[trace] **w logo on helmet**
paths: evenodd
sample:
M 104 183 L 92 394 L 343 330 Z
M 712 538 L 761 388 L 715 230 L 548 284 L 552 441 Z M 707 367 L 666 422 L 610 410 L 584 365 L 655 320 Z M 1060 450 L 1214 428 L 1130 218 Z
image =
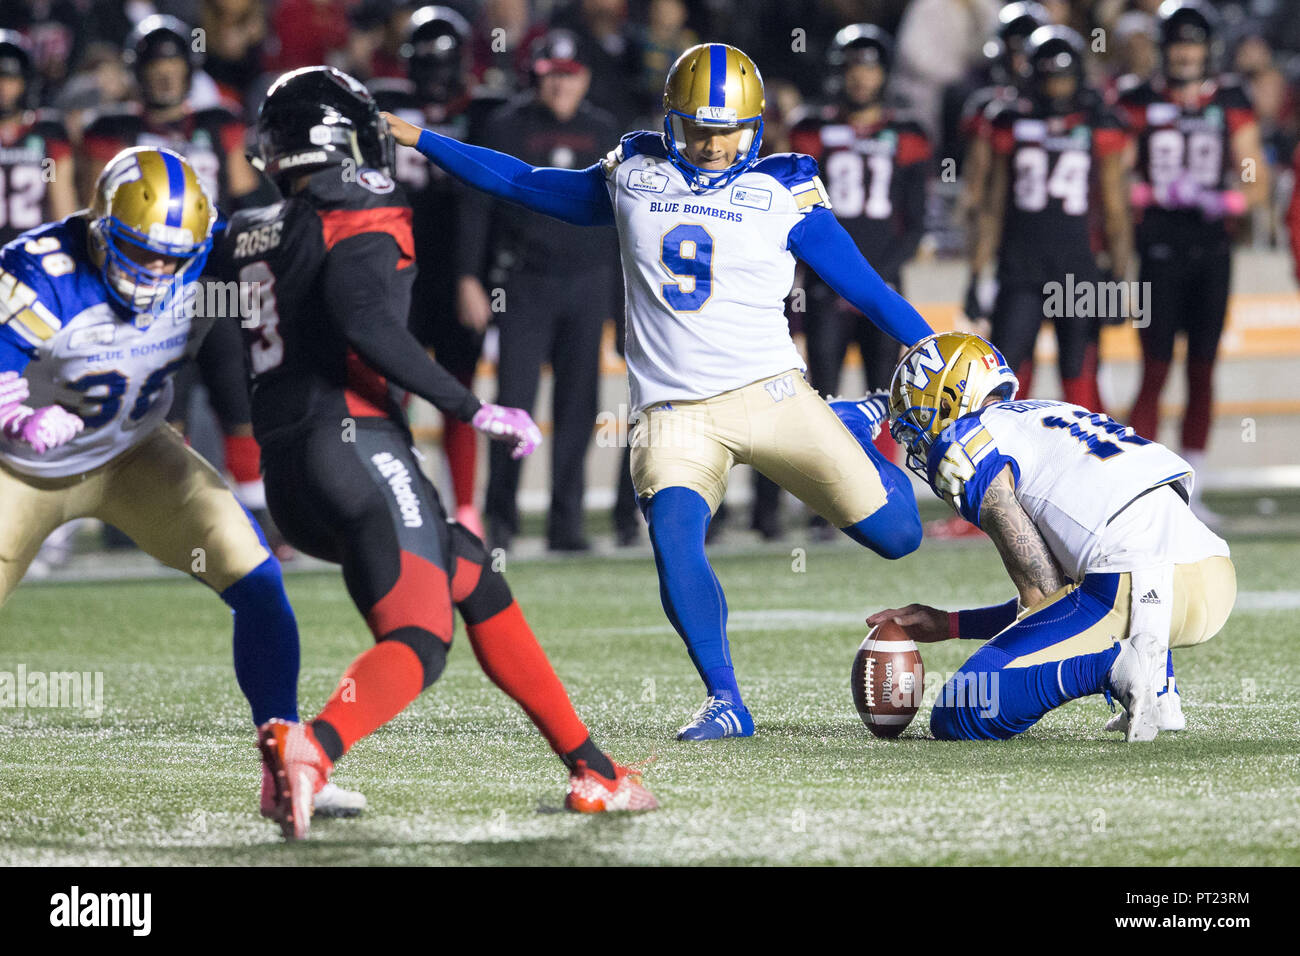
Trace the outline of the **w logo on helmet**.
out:
M 946 361 L 940 351 L 936 339 L 928 340 L 910 356 L 907 367 L 908 375 L 911 385 L 918 389 L 924 389 L 929 382 L 931 373 L 941 373 L 945 367 Z

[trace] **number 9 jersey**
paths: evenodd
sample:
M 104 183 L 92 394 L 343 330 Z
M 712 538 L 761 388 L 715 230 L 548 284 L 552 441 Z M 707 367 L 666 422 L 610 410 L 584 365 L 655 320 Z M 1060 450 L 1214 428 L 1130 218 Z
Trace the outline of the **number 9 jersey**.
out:
M 1018 502 L 1033 521 L 1065 573 L 1078 583 L 1087 572 L 1120 572 L 1167 563 L 1186 563 L 1229 553 L 1226 543 L 1202 524 L 1185 504 L 1194 478 L 1191 466 L 1165 446 L 1139 437 L 1131 429 L 1102 414 L 1060 401 L 1034 400 L 995 403 L 957 420 L 942 431 L 930 449 L 926 472 L 933 490 L 969 521 L 978 526 L 982 501 L 992 479 L 1010 466 Z
M 38 477 L 61 477 L 87 472 L 111 460 L 149 435 L 165 418 L 172 401 L 174 375 L 196 353 L 211 323 L 192 295 L 171 295 L 167 306 L 134 314 L 113 302 L 101 271 L 91 260 L 88 245 L 88 220 L 79 214 L 26 233 L 0 250 L 0 348 L 15 358 L 30 386 L 29 406 L 37 408 L 57 403 L 83 419 L 86 429 L 68 443 L 38 456 L 28 444 L 6 443 L 0 449 L 0 461 L 16 472 Z M 197 292 L 197 286 L 188 286 L 185 293 Z
M 783 303 L 793 284 L 796 257 L 787 246 L 787 236 L 805 213 L 830 203 L 812 157 L 780 153 L 761 160 L 724 186 L 697 193 L 669 159 L 661 134 L 641 132 L 627 134 L 604 162 L 607 185 L 618 228 L 625 278 L 628 320 L 626 350 L 633 409 L 640 410 L 662 401 L 708 398 L 805 365 L 790 336 Z

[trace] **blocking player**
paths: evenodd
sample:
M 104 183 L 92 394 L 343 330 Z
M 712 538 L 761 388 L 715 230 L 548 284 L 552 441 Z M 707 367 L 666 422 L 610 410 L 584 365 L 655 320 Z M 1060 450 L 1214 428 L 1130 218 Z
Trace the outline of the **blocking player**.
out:
M 1082 40 L 1068 27 L 1048 26 L 1035 29 L 1025 46 L 1023 96 L 994 101 L 980 124 L 978 135 L 988 142 L 991 164 L 970 262 L 972 288 L 996 254 L 998 290 L 992 311 L 991 338 L 1023 380 L 1032 368 L 1034 344 L 1045 317 L 1046 291 L 1049 282 L 1068 288 L 1096 286 L 1104 279 L 1091 247 L 1090 216 L 1099 199 L 1112 273 L 1123 276 L 1132 247 L 1126 200 L 1125 139 L 1121 122 L 1103 103 L 1100 96 L 1084 83 Z M 1088 359 L 1100 315 L 1066 315 L 1052 318 L 1058 344 L 1058 364 L 1065 401 L 1098 408 L 1095 372 Z
M 1005 739 L 1025 731 L 1050 710 L 1072 699 L 1097 694 L 1113 695 L 1124 708 L 1105 728 L 1124 731 L 1128 741 L 1150 740 L 1162 729 L 1182 729 L 1183 719 L 1172 677 L 1170 647 L 1198 645 L 1214 636 L 1226 622 L 1236 597 L 1235 573 L 1226 543 L 1197 519 L 1186 503 L 1195 474 L 1185 460 L 1106 416 L 1066 402 L 1015 399 L 1018 381 L 997 349 L 976 335 L 945 333 L 918 343 L 905 354 L 891 385 L 890 412 L 894 437 L 908 449 L 908 466 L 962 517 L 982 528 L 994 542 L 1018 595 L 1000 606 L 949 613 L 919 604 L 880 611 L 867 619 L 872 626 L 894 619 L 918 642 L 958 638 L 986 641 L 946 684 L 931 713 L 931 732 L 941 740 Z
M 0 29 L 0 201 L 0 245 L 6 244 L 27 230 L 72 214 L 76 209 L 73 160 L 67 133 L 57 116 L 47 111 L 30 109 L 35 73 L 30 45 L 20 33 Z
M 1142 210 L 1136 238 L 1140 261 L 1139 280 L 1150 285 L 1150 323 L 1139 331 L 1143 357 L 1142 383 L 1129 420 L 1139 434 L 1155 440 L 1159 424 L 1159 399 L 1171 365 L 1175 340 L 1181 333 L 1186 338 L 1186 404 L 1181 430 L 1181 455 L 1198 469 L 1203 465 L 1211 425 L 1214 367 L 1226 313 L 1231 277 L 1231 223 L 1249 207 L 1268 201 L 1269 186 L 1259 127 L 1245 89 L 1234 76 L 1214 76 L 1213 49 L 1217 16 L 1209 5 L 1194 0 L 1168 0 L 1159 8 L 1158 25 L 1163 67 L 1157 75 L 1122 91 L 1117 102 L 1128 118 L 1135 156 L 1134 205 Z M 1195 496 L 1192 504 L 1208 517 Z
M 930 144 L 920 125 L 883 105 L 893 54 L 893 40 L 879 28 L 868 24 L 849 25 L 836 34 L 827 58 L 836 102 L 797 121 L 791 131 L 792 148 L 817 160 L 824 175 L 832 209 L 867 260 L 893 289 L 901 290 L 901 267 L 914 256 L 923 234 Z M 850 337 L 859 345 L 868 391 L 887 388 L 900 353 L 900 345 L 879 327 L 838 297 L 814 274 L 809 283 L 810 308 L 805 318 L 809 364 L 808 382 L 824 396 L 838 394 L 841 368 Z
M 677 739 L 698 740 L 753 735 L 754 722 L 740 695 L 725 633 L 727 603 L 705 553 L 705 532 L 725 490 L 729 469 L 738 462 L 750 465 L 797 496 L 847 536 L 887 558 L 899 558 L 919 546 L 922 529 L 907 475 L 872 449 L 864 451 L 803 377 L 804 364 L 789 334 L 783 303 L 792 285 L 796 256 L 818 273 L 837 293 L 906 345 L 930 333 L 925 321 L 875 273 L 836 218 L 812 157 L 791 153 L 759 158 L 764 100 L 761 76 L 750 58 L 734 47 L 714 43 L 694 46 L 678 58 L 666 77 L 664 130 L 629 133 L 605 160 L 582 170 L 533 167 L 503 153 L 472 147 L 389 117 L 396 138 L 478 189 L 574 224 L 617 225 L 627 294 L 627 357 L 633 409 L 640 417 L 631 437 L 633 478 L 649 525 L 665 611 L 686 645 L 709 695 Z M 884 420 L 884 395 L 868 402 Z
M 391 386 L 407 390 L 526 456 L 542 438 L 527 412 L 482 402 L 422 350 L 407 328 L 415 266 L 410 209 L 390 175 L 394 147 L 371 96 L 355 79 L 329 67 L 308 67 L 282 75 L 271 88 L 257 119 L 259 160 L 286 200 L 234 215 L 210 267 L 214 277 L 257 285 L 261 316 L 246 338 L 253 381 L 253 416 L 272 515 L 291 543 L 308 554 L 342 565 L 345 586 L 376 640 L 352 663 L 334 694 L 310 725 L 284 724 L 266 749 L 278 769 L 279 796 L 299 838 L 308 832 L 307 800 L 350 746 L 392 719 L 441 674 L 453 633 L 453 608 L 461 613 L 476 657 L 489 677 L 521 705 L 571 772 L 565 805 L 581 812 L 653 809 L 657 802 L 633 773 L 596 748 L 480 538 L 445 517 L 436 491 L 420 469 L 405 416 Z
M 483 333 L 492 315 L 489 299 L 480 279 L 483 263 L 467 261 L 464 244 L 466 191 L 460 183 L 405 150 L 397 156 L 395 179 L 405 187 L 412 205 L 416 260 L 429 266 L 416 271 L 409 328 L 421 344 L 432 350 L 435 359 L 467 387 L 471 386 L 482 347 Z M 472 95 L 469 56 L 470 26 L 459 13 L 446 6 L 427 6 L 414 11 L 400 53 L 408 71 L 405 79 L 376 79 L 368 86 L 379 107 L 414 123 L 426 125 L 461 141 L 479 139 L 487 114 L 503 101 L 498 97 Z M 474 502 L 478 435 L 469 424 L 449 415 L 443 421 L 443 449 L 448 460 L 457 521 L 481 537 L 482 522 Z
M 0 428 L 0 604 L 17 586 L 45 538 L 63 522 L 92 516 L 120 529 L 145 552 L 209 585 L 234 612 L 234 671 L 262 737 L 274 726 L 298 726 L 296 689 L 299 660 L 298 628 L 282 584 L 280 567 L 251 520 L 217 473 L 166 422 L 176 373 L 196 352 L 211 321 L 194 316 L 176 287 L 197 278 L 208 255 L 216 211 L 194 171 L 179 155 L 166 150 L 138 148 L 124 151 L 105 166 L 89 210 L 26 233 L 0 250 Z M 263 790 L 263 813 L 275 814 Z
M 231 111 L 219 106 L 196 109 L 189 104 L 198 61 L 193 52 L 190 28 L 172 16 L 155 15 L 144 18 L 124 43 L 123 58 L 134 71 L 140 101 L 104 111 L 89 123 L 84 133 L 78 170 L 85 184 L 93 183 L 105 162 L 121 150 L 132 146 L 165 147 L 185 157 L 224 214 L 247 205 L 275 201 L 274 189 L 258 175 L 245 157 L 245 126 Z M 258 451 L 252 433 L 240 334 L 232 317 L 225 317 L 213 324 L 195 361 L 180 371 L 170 421 L 185 431 L 193 387 L 202 380 L 222 431 L 225 464 L 233 479 L 235 493 L 267 529 L 274 545 L 283 553 L 282 542 L 265 515 L 265 496 L 258 468 Z

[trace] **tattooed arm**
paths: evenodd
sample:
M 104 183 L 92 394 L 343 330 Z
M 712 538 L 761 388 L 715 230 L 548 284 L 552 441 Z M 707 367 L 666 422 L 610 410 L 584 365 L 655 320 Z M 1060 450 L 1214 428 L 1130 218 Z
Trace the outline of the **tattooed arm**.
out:
M 1016 499 L 1009 465 L 990 484 L 981 503 L 980 526 L 992 539 L 1019 594 L 1021 607 L 1032 607 L 1068 583 L 1063 573 L 1037 528 Z

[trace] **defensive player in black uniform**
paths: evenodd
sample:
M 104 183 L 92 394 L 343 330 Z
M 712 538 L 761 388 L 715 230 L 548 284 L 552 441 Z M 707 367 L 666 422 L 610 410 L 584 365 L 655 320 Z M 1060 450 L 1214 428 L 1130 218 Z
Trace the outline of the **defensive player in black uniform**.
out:
M 76 211 L 73 160 L 67 133 L 57 115 L 47 111 L 32 110 L 35 74 L 30 46 L 22 34 L 9 30 L 0 30 L 0 245 L 6 244 L 22 233 L 43 223 L 64 218 Z
M 124 148 L 135 146 L 167 147 L 185 156 L 224 215 L 245 205 L 257 205 L 275 199 L 274 189 L 249 163 L 245 155 L 245 126 L 232 112 L 220 107 L 193 110 L 188 100 L 197 63 L 190 29 L 175 17 L 156 15 L 144 18 L 124 43 L 124 59 L 133 69 L 141 101 L 106 110 L 88 124 L 83 137 L 77 171 L 84 183 L 93 184 L 104 164 Z M 266 520 L 264 491 L 258 469 L 258 450 L 253 437 L 239 330 L 233 316 L 222 316 L 214 323 L 195 362 L 188 365 L 176 376 L 176 397 L 168 420 L 186 432 L 191 390 L 201 379 L 223 433 L 225 463 L 239 501 L 256 514 L 280 558 L 289 554 L 274 527 Z
M 427 355 L 406 328 L 415 273 L 411 210 L 389 173 L 393 163 L 393 143 L 370 95 L 356 80 L 330 67 L 308 67 L 283 75 L 272 87 L 258 117 L 259 160 L 287 198 L 271 206 L 236 213 L 213 259 L 211 272 L 221 280 L 257 284 L 260 306 L 257 324 L 246 329 L 253 388 L 253 416 L 272 515 L 294 547 L 341 565 L 349 593 L 377 642 L 355 660 L 325 708 L 310 725 L 288 725 L 266 742 L 278 764 L 279 798 L 300 835 L 306 832 L 310 790 L 319 788 L 347 748 L 394 717 L 441 674 L 453 632 L 453 604 L 463 617 L 474 652 L 489 677 L 522 705 L 571 772 L 567 806 L 584 811 L 651 809 L 656 803 L 639 778 L 596 748 L 479 538 L 445 517 L 436 491 L 420 469 L 393 385 L 422 397 L 449 416 L 468 421 L 523 456 L 533 451 L 541 436 L 526 412 L 484 403 Z
M 443 367 L 469 388 L 482 350 L 483 333 L 492 315 L 490 301 L 481 281 L 484 263 L 465 261 L 462 220 L 469 192 L 459 182 L 411 151 L 403 150 L 397 153 L 395 177 L 405 188 L 413 209 L 413 226 L 417 261 L 427 265 L 418 271 L 413 290 L 410 330 Z M 472 95 L 469 55 L 470 26 L 458 12 L 443 6 L 425 6 L 413 12 L 400 54 L 406 64 L 408 79 L 375 79 L 368 86 L 380 109 L 466 142 L 479 142 L 487 113 L 503 103 L 499 97 Z M 477 454 L 476 431 L 455 417 L 446 417 L 443 426 L 443 445 L 448 461 L 458 521 L 480 537 L 484 530 L 474 501 Z
M 1123 88 L 1118 99 L 1132 129 L 1135 171 L 1134 205 L 1143 210 L 1137 232 L 1141 282 L 1151 284 L 1150 324 L 1140 330 L 1144 365 L 1142 384 L 1129 421 L 1142 436 L 1157 440 L 1160 395 L 1169 371 L 1176 336 L 1184 333 L 1187 344 L 1187 402 L 1181 429 L 1181 455 L 1199 471 L 1203 467 L 1211 420 L 1214 364 L 1226 313 L 1231 268 L 1231 219 L 1268 197 L 1268 164 L 1264 161 L 1258 125 L 1246 91 L 1233 76 L 1212 76 L 1212 53 L 1216 15 L 1208 5 L 1190 0 L 1170 0 L 1160 7 L 1158 22 L 1163 70 L 1151 79 Z M 1206 517 L 1196 496 L 1192 504 Z
M 831 207 L 861 251 L 888 284 L 901 292 L 901 267 L 914 256 L 924 230 L 924 216 L 931 147 L 920 125 L 884 106 L 883 99 L 892 59 L 892 39 L 875 26 L 857 23 L 837 32 L 827 56 L 835 102 L 796 121 L 791 133 L 791 149 L 817 159 L 831 200 Z M 823 395 L 836 395 L 847 344 L 855 340 L 861 353 L 868 390 L 887 388 L 899 358 L 900 345 L 837 295 L 809 269 L 807 281 L 809 305 L 805 320 L 810 384 Z
M 1098 408 L 1095 373 L 1088 359 L 1100 316 L 1100 282 L 1104 279 L 1091 246 L 1090 217 L 1095 195 L 1100 197 L 1111 269 L 1122 277 L 1130 254 L 1131 234 L 1125 199 L 1124 136 L 1121 121 L 1084 82 L 1082 41 L 1069 27 L 1047 26 L 1034 31 L 1027 45 L 1024 95 L 1012 101 L 993 101 L 979 133 L 988 140 L 992 162 L 971 258 L 972 289 L 996 253 L 998 289 L 992 312 L 992 338 L 1012 368 L 1025 375 L 1032 366 L 1034 344 L 1044 318 L 1052 318 L 1058 344 L 1058 363 L 1065 401 Z M 1051 283 L 1059 283 L 1058 314 L 1050 315 Z M 1078 299 L 1072 291 L 1091 283 L 1092 300 Z M 967 295 L 969 312 L 978 312 L 973 292 Z M 1084 315 L 1077 314 L 1076 301 L 1085 301 Z M 1126 315 L 1104 317 L 1121 322 Z

